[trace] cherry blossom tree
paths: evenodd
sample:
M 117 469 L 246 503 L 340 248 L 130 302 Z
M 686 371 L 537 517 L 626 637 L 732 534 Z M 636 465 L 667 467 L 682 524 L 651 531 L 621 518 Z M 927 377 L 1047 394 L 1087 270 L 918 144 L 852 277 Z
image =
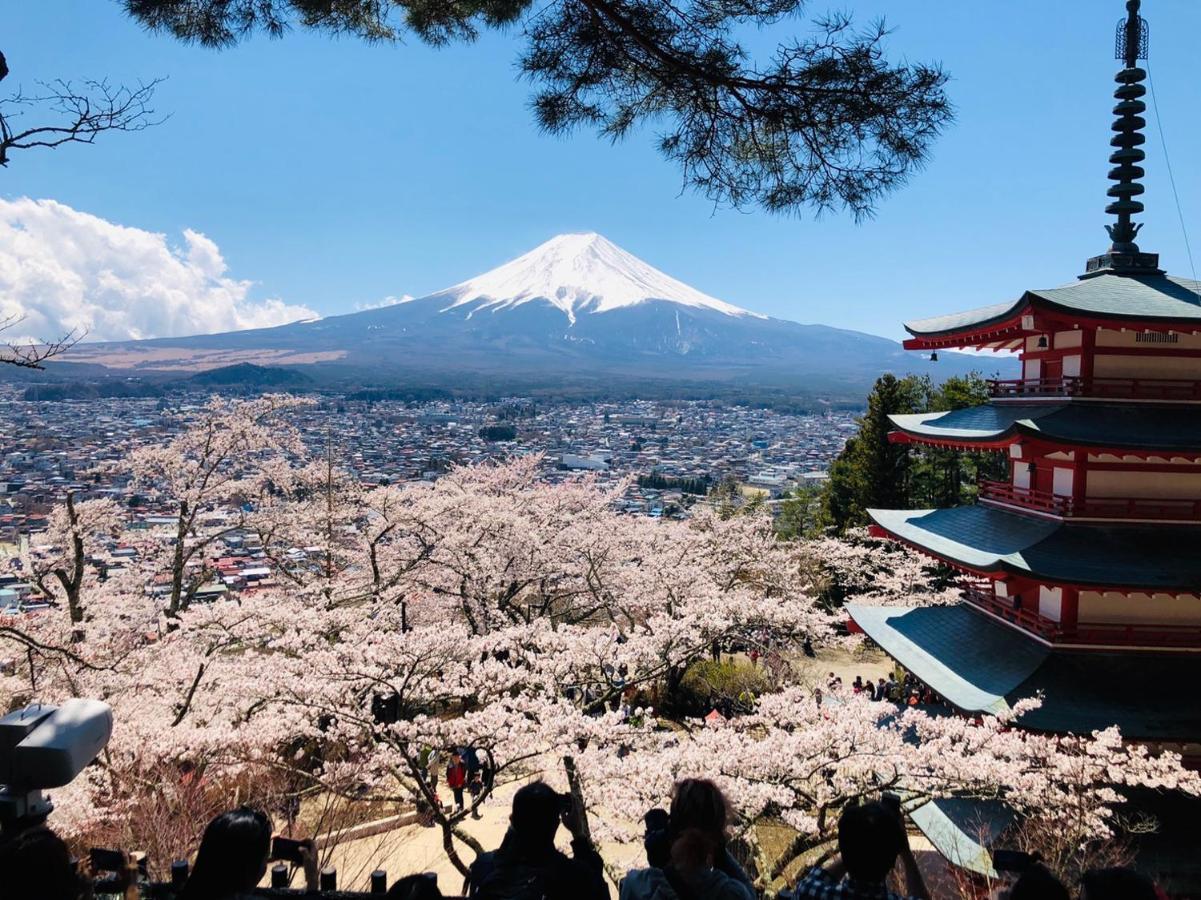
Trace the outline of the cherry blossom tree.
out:
M 447 857 L 462 870 L 482 848 L 460 826 L 470 811 L 447 808 L 429 776 L 430 752 L 474 746 L 488 772 L 476 806 L 504 784 L 542 774 L 562 782 L 564 759 L 575 758 L 579 791 L 600 831 L 621 838 L 645 808 L 664 801 L 675 778 L 703 773 L 723 781 L 746 825 L 773 816 L 797 831 L 790 857 L 824 843 L 844 804 L 883 789 L 898 790 L 911 804 L 936 795 L 1001 798 L 1029 817 L 1054 823 L 1067 810 L 1082 839 L 1112 831 L 1125 787 L 1201 791 L 1196 775 L 1181 772 L 1178 758 L 1125 744 L 1115 731 L 1070 738 L 1028 735 L 1005 721 L 939 717 L 839 694 L 819 704 L 783 670 L 777 687 L 720 728 L 659 717 L 690 666 L 717 650 L 763 648 L 785 659 L 807 642 L 819 649 L 838 641 L 837 617 L 820 598 L 832 574 L 861 596 L 937 595 L 936 583 L 912 555 L 862 543 L 779 541 L 765 513 L 724 517 L 700 511 L 685 523 L 618 515 L 622 484 L 605 486 L 588 478 L 545 484 L 537 457 L 453 470 L 435 481 L 370 488 L 339 467 L 333 453 L 312 460 L 287 421 L 298 400 L 266 397 L 181 412 L 191 423 L 165 445 L 128 454 L 131 485 L 174 518 L 163 533 L 126 531 L 120 509 L 106 501 L 71 501 L 55 513 L 35 552 L 45 591 L 67 601 L 0 627 L 0 693 L 9 707 L 29 698 L 100 697 L 115 708 L 115 732 L 101 762 L 58 797 L 57 827 L 77 833 L 123 817 L 146 816 L 164 833 L 195 836 L 216 797 L 263 799 L 298 791 L 420 808 L 438 825 Z M 197 603 L 195 591 L 234 532 L 259 544 L 275 583 Z M 102 579 L 89 567 L 115 540 L 136 548 L 136 559 Z M 783 866 L 764 859 L 746 828 L 749 856 L 765 886 Z M 154 590 L 165 571 L 170 590 Z
M 575 756 L 594 809 L 607 811 L 642 810 L 666 803 L 675 780 L 688 777 L 715 778 L 734 803 L 740 825 L 738 837 L 764 889 L 798 858 L 833 841 L 840 812 L 846 805 L 877 797 L 883 791 L 897 792 L 909 809 L 941 796 L 1004 801 L 1022 820 L 1055 829 L 1078 848 L 1114 836 L 1123 826 L 1123 803 L 1130 789 L 1174 790 L 1201 796 L 1201 774 L 1183 769 L 1179 755 L 1125 743 L 1116 728 L 1081 737 L 1034 734 L 1013 727 L 1013 720 L 1038 705 L 1038 700 L 1021 701 L 1008 718 L 937 715 L 839 691 L 820 699 L 797 687 L 761 699 L 755 713 L 714 724 L 697 723 L 687 736 L 646 725 L 639 733 L 624 732 L 619 739 L 630 751 L 618 754 L 604 741 Z M 766 818 L 781 820 L 796 830 L 793 844 L 774 862 L 765 856 L 752 825 Z M 602 823 L 611 837 L 632 841 L 630 816 L 610 817 Z
M 89 542 L 95 538 L 115 535 L 121 531 L 125 517 L 118 504 L 111 500 L 103 499 L 76 501 L 74 491 L 67 491 L 63 503 L 51 512 L 46 531 L 42 533 L 30 557 L 30 569 L 36 585 L 47 597 L 65 600 L 70 621 L 77 624 L 84 620 L 83 594 L 86 580 L 104 574 L 89 559 Z
M 865 528 L 849 529 L 843 536 L 817 538 L 806 542 L 807 549 L 822 565 L 825 578 L 821 592 L 823 600 L 836 606 L 848 601 L 877 605 L 944 605 L 960 601 L 960 590 L 951 571 L 930 558 L 893 541 L 874 537 Z
M 215 398 L 175 438 L 160 446 L 140 446 L 131 455 L 128 464 L 135 484 L 151 499 L 173 508 L 175 523 L 167 566 L 170 580 L 168 615 L 175 615 L 188 606 L 198 589 L 212 574 L 202 563 L 207 549 L 219 540 L 242 526 L 241 501 L 256 497 L 265 488 L 264 475 L 274 470 L 264 463 L 283 457 L 297 457 L 304 453 L 297 432 L 280 421 L 282 412 L 309 402 L 284 395 L 265 395 L 254 400 L 231 404 Z

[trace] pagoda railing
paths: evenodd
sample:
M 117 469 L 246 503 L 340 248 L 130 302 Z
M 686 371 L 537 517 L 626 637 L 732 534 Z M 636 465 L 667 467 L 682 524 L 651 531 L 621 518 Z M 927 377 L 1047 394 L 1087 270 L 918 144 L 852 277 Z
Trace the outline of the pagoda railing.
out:
M 989 481 L 980 481 L 978 485 L 978 495 L 980 499 L 1016 506 L 1064 517 L 1071 515 L 1071 498 L 1057 495 L 1051 493 L 1017 486 L 1009 482 Z
M 1173 648 L 1201 648 L 1201 625 L 1186 625 L 1111 623 L 1082 623 L 1071 629 L 1065 629 L 1060 623 L 1041 615 L 1037 611 L 1016 606 L 1013 599 L 997 596 L 990 581 L 969 581 L 962 584 L 963 599 L 996 617 L 1012 623 L 1057 645 L 1134 646 Z
M 1012 598 L 998 597 L 989 582 L 974 583 L 965 582 L 962 589 L 962 596 L 968 602 L 994 615 L 1050 640 L 1055 640 L 1059 632 L 1059 623 L 1041 616 L 1035 611 L 1015 605 Z
M 1201 381 L 1151 378 L 1114 378 L 1066 376 L 1057 378 L 1032 378 L 988 381 L 990 395 L 995 398 L 1056 397 L 1084 397 L 1102 399 L 1136 399 L 1186 402 L 1201 401 Z
M 1074 498 L 1014 485 L 1008 482 L 982 481 L 977 485 L 980 499 L 1046 513 L 1063 518 L 1079 517 L 1086 518 L 1191 522 L 1201 521 L 1201 499 L 1105 498 Z

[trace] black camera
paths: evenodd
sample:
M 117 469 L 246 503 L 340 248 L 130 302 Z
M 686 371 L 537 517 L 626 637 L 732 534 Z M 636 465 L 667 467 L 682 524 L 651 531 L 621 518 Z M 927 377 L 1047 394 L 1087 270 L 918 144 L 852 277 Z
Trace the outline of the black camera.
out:
M 272 841 L 270 859 L 274 861 L 284 861 L 299 865 L 303 863 L 303 857 L 301 852 L 303 845 L 302 841 L 279 837 L 274 837 Z
M 992 852 L 993 867 L 998 871 L 1019 874 L 1024 873 L 1037 861 L 1037 857 L 1031 854 L 1020 851 L 1007 849 L 997 849 Z

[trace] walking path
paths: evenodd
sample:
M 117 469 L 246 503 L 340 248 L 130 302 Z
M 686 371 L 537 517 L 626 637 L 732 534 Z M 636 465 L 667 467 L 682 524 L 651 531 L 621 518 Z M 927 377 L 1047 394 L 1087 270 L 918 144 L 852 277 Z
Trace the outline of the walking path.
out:
M 462 877 L 448 859 L 442 844 L 441 828 L 409 825 L 380 834 L 343 843 L 331 850 L 323 864 L 337 866 L 339 888 L 350 890 L 367 890 L 372 870 L 382 868 L 387 872 L 389 884 L 403 875 L 421 872 L 435 872 L 439 877 L 439 886 L 444 893 L 455 894 L 462 889 Z M 874 680 L 891 674 L 893 663 L 884 653 L 868 650 L 848 651 L 840 649 L 823 651 L 814 660 L 800 655 L 791 661 L 801 681 L 824 688 L 832 671 L 849 687 L 857 675 Z M 481 819 L 465 819 L 461 828 L 488 850 L 498 847 L 505 834 L 511 798 L 520 784 L 502 786 L 481 810 Z M 474 858 L 470 848 L 456 841 L 456 848 L 468 864 Z M 621 852 L 615 854 L 616 847 L 602 846 L 602 855 L 609 861 L 621 858 Z M 638 864 L 638 846 L 623 848 L 625 854 L 635 854 L 630 863 Z M 569 837 L 561 828 L 558 837 L 562 849 L 567 849 Z

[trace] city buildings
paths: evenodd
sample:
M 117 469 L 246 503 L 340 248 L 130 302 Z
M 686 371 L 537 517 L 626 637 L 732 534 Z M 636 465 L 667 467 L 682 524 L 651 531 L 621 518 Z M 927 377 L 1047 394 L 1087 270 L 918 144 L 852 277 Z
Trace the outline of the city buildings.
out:
M 559 403 L 516 398 L 494 402 L 444 401 L 421 403 L 353 400 L 330 394 L 291 415 L 312 456 L 332 454 L 335 464 L 351 471 L 367 486 L 436 479 L 453 466 L 540 453 L 543 477 L 550 482 L 585 476 L 624 487 L 619 508 L 630 515 L 685 517 L 696 502 L 704 502 L 704 487 L 729 479 L 778 496 L 793 487 L 818 481 L 855 427 L 852 413 L 797 414 L 710 402 Z M 24 401 L 11 387 L 0 399 L 7 425 L 0 437 L 0 610 L 28 610 L 40 600 L 23 562 L 31 536 L 45 529 L 49 512 L 71 492 L 79 499 L 110 497 L 126 507 L 130 527 L 150 541 L 173 540 L 174 511 L 150 504 L 129 485 L 121 460 L 134 447 L 165 442 L 196 418 L 208 396 L 198 394 L 159 399 L 118 398 L 49 402 Z M 205 596 L 261 588 L 273 583 L 261 551 L 236 530 L 215 543 L 207 563 L 216 575 L 203 589 Z M 134 563 L 138 548 L 114 544 L 97 564 L 110 571 Z M 490 440 L 500 423 L 511 440 Z

